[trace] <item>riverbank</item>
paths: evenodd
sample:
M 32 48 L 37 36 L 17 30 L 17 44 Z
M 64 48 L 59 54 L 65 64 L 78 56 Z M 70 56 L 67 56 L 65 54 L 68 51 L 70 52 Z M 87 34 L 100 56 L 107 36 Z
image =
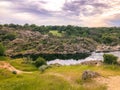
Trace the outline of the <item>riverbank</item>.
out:
M 70 53 L 66 54 L 42 54 L 38 53 L 28 54 L 18 54 L 10 57 L 13 58 L 17 58 L 26 57 L 30 57 L 34 60 L 35 60 L 39 57 L 43 57 L 44 58 L 48 61 L 50 61 L 56 59 L 64 59 L 62 60 L 69 59 L 76 59 L 74 60 L 84 59 L 92 54 L 89 52 L 85 52 L 87 53 L 80 53 L 68 54 Z
M 17 74 L 13 74 L 9 71 L 5 69 L 0 68 L 0 89 L 3 90 L 39 90 L 107 90 L 107 88 L 110 88 L 104 83 L 100 83 L 96 81 L 98 80 L 97 78 L 88 80 L 87 81 L 83 81 L 81 78 L 82 73 L 86 70 L 89 70 L 97 72 L 102 76 L 98 77 L 99 78 L 104 77 L 102 78 L 106 79 L 111 76 L 111 77 L 120 76 L 120 71 L 119 73 L 120 67 L 116 65 L 106 65 L 104 64 L 100 66 L 82 65 L 78 65 L 60 66 L 54 66 L 54 65 L 50 68 L 49 68 L 42 73 L 32 65 L 30 64 L 24 64 L 22 59 L 17 59 L 13 60 L 7 60 L 5 61 L 11 64 L 11 65 L 17 69 L 25 72 L 28 71 L 33 72 L 31 73 L 25 73 Z M 113 89 L 110 90 L 114 90 L 114 87 Z M 113 82 L 118 82 L 116 81 L 115 81 Z M 113 80 L 112 78 L 111 80 Z M 109 83 L 108 84 L 109 86 Z
M 57 64 L 55 63 L 62 65 L 72 65 L 81 64 L 82 62 L 91 61 L 103 61 L 103 56 L 105 53 L 108 54 L 112 54 L 118 57 L 119 59 L 120 57 L 120 51 L 116 51 L 112 52 L 102 52 L 98 53 L 96 52 L 92 52 L 90 56 L 89 56 L 84 59 L 74 60 L 76 59 L 64 59 L 66 60 L 58 59 L 53 60 L 46 62 L 49 64 Z

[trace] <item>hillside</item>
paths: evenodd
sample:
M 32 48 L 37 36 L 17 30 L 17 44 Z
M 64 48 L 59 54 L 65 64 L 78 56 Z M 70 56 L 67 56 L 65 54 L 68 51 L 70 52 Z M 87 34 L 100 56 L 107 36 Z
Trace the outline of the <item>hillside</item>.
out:
M 30 25 L 26 24 L 22 26 L 23 25 L 7 24 L 3 24 L 5 25 L 0 25 L 0 40 L 6 48 L 6 55 L 9 56 L 13 56 L 11 57 L 18 56 L 33 55 L 40 54 L 48 56 L 46 55 L 54 55 L 48 57 L 56 57 L 56 58 L 60 57 L 67 58 L 66 56 L 71 57 L 69 56 L 77 57 L 76 60 L 77 59 L 86 57 L 89 52 L 96 51 L 109 51 L 120 50 L 120 45 L 119 47 L 120 41 L 120 36 L 119 38 L 120 32 L 119 28 L 114 27 L 112 28 L 92 28 L 73 26 L 69 26 L 71 25 L 65 26 L 44 26 Z M 79 57 L 80 53 L 83 53 L 83 55 Z M 77 54 L 79 55 L 74 55 Z
M 55 90 L 119 90 L 120 88 L 118 84 L 120 81 L 120 71 L 119 73 L 120 68 L 118 62 L 116 64 L 112 63 L 113 64 L 107 64 L 100 61 L 101 63 L 102 64 L 97 64 L 93 61 L 94 64 L 83 64 L 82 63 L 77 65 L 62 66 L 58 64 L 50 65 L 46 65 L 46 60 L 61 59 L 78 59 L 87 57 L 87 56 L 91 54 L 89 53 L 94 51 L 98 52 L 115 51 L 120 50 L 120 44 L 119 40 L 120 40 L 119 34 L 120 34 L 119 28 L 89 28 L 73 26 L 43 26 L 29 25 L 25 24 L 25 25 L 6 24 L 0 26 L 0 47 L 1 51 L 0 56 L 0 90 Z M 98 77 L 88 78 L 87 80 L 83 80 L 83 73 L 86 71 L 90 71 L 88 70 L 95 72 L 93 73 L 98 73 Z M 109 59 L 105 59 L 109 61 L 112 59 L 116 58 L 115 60 L 117 60 L 117 56 L 110 55 Z M 113 83 L 114 80 L 115 86 Z M 6 51 L 5 53 L 4 55 L 4 51 Z

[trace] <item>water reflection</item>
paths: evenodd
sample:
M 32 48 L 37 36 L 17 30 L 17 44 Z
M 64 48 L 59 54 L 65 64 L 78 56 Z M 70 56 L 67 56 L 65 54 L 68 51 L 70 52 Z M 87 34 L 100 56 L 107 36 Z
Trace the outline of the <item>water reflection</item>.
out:
M 92 52 L 92 54 L 88 57 L 84 59 L 77 60 L 71 59 L 67 60 L 63 60 L 57 59 L 50 61 L 47 62 L 48 66 L 50 64 L 56 64 L 57 63 L 63 65 L 71 65 L 80 64 L 81 62 L 93 60 L 103 60 L 103 54 L 105 53 L 101 52 L 101 53 Z M 114 52 L 109 52 L 105 54 L 112 54 L 120 58 L 120 51 L 116 51 Z

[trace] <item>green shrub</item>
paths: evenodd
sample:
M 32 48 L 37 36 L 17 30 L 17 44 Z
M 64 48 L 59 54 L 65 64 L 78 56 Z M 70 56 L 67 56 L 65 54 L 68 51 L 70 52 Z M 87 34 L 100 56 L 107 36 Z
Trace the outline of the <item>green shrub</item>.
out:
M 103 36 L 102 39 L 104 44 L 111 44 L 114 40 L 114 38 L 110 36 Z
M 103 55 L 104 61 L 104 63 L 109 64 L 117 64 L 117 61 L 118 57 L 111 54 L 105 54 Z
M 44 58 L 41 57 L 37 58 L 37 59 L 34 64 L 35 64 L 36 67 L 39 67 L 43 65 L 46 65 L 46 60 Z
M 25 57 L 23 57 L 23 62 L 21 63 L 26 64 L 32 64 L 33 62 L 31 57 L 29 56 Z
M 17 36 L 13 33 L 8 33 L 10 34 L 6 34 L 3 39 L 14 40 L 16 37 Z
M 13 74 L 17 74 L 17 72 L 16 71 L 12 71 Z
M 49 67 L 47 65 L 43 65 L 39 67 L 39 69 L 42 73 L 43 72 Z
M 5 54 L 5 48 L 1 42 L 0 44 L 0 56 L 4 56 Z

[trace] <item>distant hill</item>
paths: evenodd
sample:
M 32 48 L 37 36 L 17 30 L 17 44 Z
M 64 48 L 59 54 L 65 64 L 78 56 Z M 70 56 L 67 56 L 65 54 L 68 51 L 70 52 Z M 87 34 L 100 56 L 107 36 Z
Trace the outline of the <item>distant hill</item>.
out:
M 33 25 L 24 24 L 26 25 L 7 24 L 3 24 L 5 25 L 0 25 L 0 42 L 2 42 L 6 48 L 7 49 L 6 54 L 6 55 L 13 56 L 21 54 L 23 55 L 28 54 L 68 54 L 85 53 L 89 52 L 96 51 L 97 47 L 99 49 L 106 49 L 106 46 L 109 46 L 108 50 L 110 48 L 111 48 L 112 51 L 114 49 L 110 47 L 112 47 L 114 47 L 119 46 L 120 42 L 120 28 L 115 27 L 107 28 L 108 27 L 94 28 L 82 27 L 67 25 L 69 26 L 39 26 L 32 24 Z M 119 49 L 120 49 L 120 48 L 116 48 Z M 101 48 L 102 47 L 104 48 Z

